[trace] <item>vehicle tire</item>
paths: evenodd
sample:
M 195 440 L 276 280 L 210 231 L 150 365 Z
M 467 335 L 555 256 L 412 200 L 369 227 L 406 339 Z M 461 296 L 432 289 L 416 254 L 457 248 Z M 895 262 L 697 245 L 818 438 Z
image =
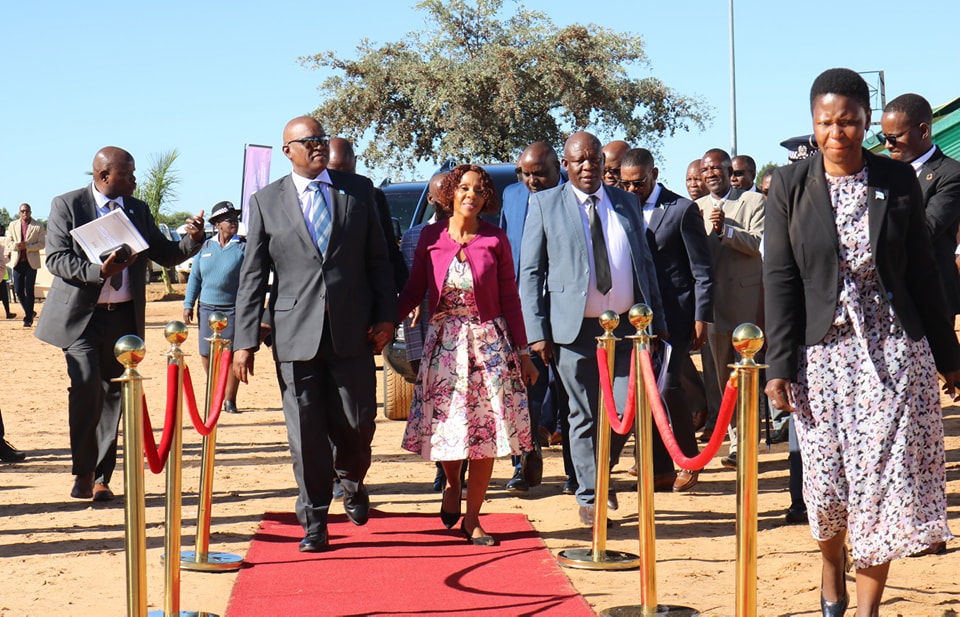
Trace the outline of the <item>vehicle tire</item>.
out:
M 405 420 L 408 416 L 413 395 L 414 385 L 407 381 L 390 367 L 388 363 L 384 362 L 382 371 L 383 375 L 384 413 L 385 417 L 392 420 Z

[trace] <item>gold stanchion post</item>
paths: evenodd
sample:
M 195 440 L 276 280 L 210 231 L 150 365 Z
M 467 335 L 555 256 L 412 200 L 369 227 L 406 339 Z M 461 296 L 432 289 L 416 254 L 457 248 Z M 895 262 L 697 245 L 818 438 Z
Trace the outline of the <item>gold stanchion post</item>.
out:
M 601 388 L 598 398 L 598 406 L 596 414 L 596 478 L 592 537 L 593 541 L 591 549 L 570 549 L 558 553 L 558 562 L 563 566 L 577 569 L 596 570 L 624 570 L 637 568 L 639 564 L 638 556 L 632 554 L 618 551 L 606 550 L 607 528 L 607 496 L 609 488 L 609 477 L 611 434 L 611 427 L 606 412 Z M 619 340 L 612 334 L 619 324 L 619 315 L 613 311 L 605 311 L 599 318 L 600 325 L 604 330 L 604 334 L 597 338 L 598 347 L 605 350 L 610 375 L 613 375 L 615 343 Z
M 210 553 L 209 548 L 217 427 L 215 426 L 208 435 L 203 437 L 200 484 L 198 507 L 195 551 L 182 551 L 181 556 L 181 568 L 192 571 L 230 571 L 239 570 L 244 560 L 238 555 L 221 552 Z M 211 407 L 221 369 L 224 350 L 229 347 L 230 341 L 221 337 L 221 333 L 227 325 L 227 315 L 217 310 L 210 314 L 208 322 L 213 334 L 210 340 L 210 360 L 207 381 L 206 400 L 203 418 L 205 422 L 213 411 Z
M 767 366 L 756 363 L 753 358 L 763 348 L 764 338 L 762 330 L 754 324 L 746 323 L 738 326 L 733 332 L 732 341 L 733 347 L 741 356 L 741 362 L 731 367 L 737 370 L 739 395 L 737 404 L 738 440 L 736 540 L 737 544 L 736 587 L 736 616 L 756 616 L 757 602 L 757 512 L 759 417 L 758 413 L 759 371 Z
M 164 556 L 181 554 L 182 467 L 183 365 L 184 354 L 181 348 L 182 343 L 187 339 L 188 331 L 186 324 L 178 320 L 167 323 L 164 334 L 171 347 L 166 353 L 168 364 L 177 364 L 176 403 L 170 453 L 167 461 Z M 192 611 L 180 611 L 180 590 L 181 576 L 180 559 L 164 559 L 165 568 L 164 585 L 164 611 L 150 611 L 149 617 L 218 617 L 211 613 Z
M 122 376 L 112 381 L 121 383 L 124 426 L 123 450 L 124 454 L 125 547 L 127 596 L 127 616 L 132 617 L 144 617 L 147 613 L 146 580 L 146 550 L 144 478 L 142 408 L 142 378 L 136 368 L 146 355 L 144 341 L 133 334 L 119 338 L 114 347 L 115 356 L 125 369 Z
M 647 330 L 653 318 L 653 311 L 646 304 L 637 304 L 630 308 L 628 315 L 631 324 L 636 330 L 636 334 L 626 337 L 633 341 L 634 349 L 633 359 L 636 379 L 635 456 L 637 467 L 638 513 L 640 580 L 640 605 L 621 606 L 603 610 L 599 614 L 604 617 L 644 617 L 658 615 L 673 617 L 697 617 L 700 613 L 693 608 L 658 604 L 656 578 L 654 483 L 652 441 L 653 437 L 653 419 L 641 367 L 641 352 L 649 350 L 651 336 Z

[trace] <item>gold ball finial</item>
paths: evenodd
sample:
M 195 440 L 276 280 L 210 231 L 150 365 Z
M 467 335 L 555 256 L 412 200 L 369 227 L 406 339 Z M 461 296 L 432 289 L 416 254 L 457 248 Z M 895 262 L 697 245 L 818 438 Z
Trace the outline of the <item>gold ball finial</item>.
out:
M 223 311 L 214 311 L 209 315 L 208 322 L 209 326 L 213 332 L 218 333 L 222 332 L 228 326 L 228 317 Z
M 632 326 L 639 332 L 645 332 L 649 326 L 653 319 L 653 311 L 647 304 L 639 303 L 632 306 L 628 313 L 628 318 Z
M 165 339 L 172 345 L 179 346 L 188 338 L 188 328 L 185 323 L 178 321 L 171 321 L 166 326 L 164 332 Z
M 602 313 L 598 319 L 599 323 L 606 333 L 612 333 L 619 326 L 620 318 L 616 312 L 611 310 L 607 310 Z
M 144 342 L 140 337 L 133 335 L 126 335 L 117 340 L 114 349 L 115 356 L 120 364 L 126 369 L 136 368 L 145 356 L 145 346 Z
M 740 354 L 745 360 L 750 360 L 762 349 L 764 342 L 764 335 L 762 331 L 757 325 L 750 323 L 745 323 L 740 325 L 733 331 L 732 338 L 732 344 L 736 352 Z

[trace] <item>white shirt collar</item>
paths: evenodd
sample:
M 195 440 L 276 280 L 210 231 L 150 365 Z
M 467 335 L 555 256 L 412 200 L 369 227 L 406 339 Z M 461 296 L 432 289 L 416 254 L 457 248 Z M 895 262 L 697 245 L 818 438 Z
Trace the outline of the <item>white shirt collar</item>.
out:
M 304 194 L 310 182 L 318 181 L 329 186 L 333 185 L 327 169 L 324 169 L 316 178 L 307 178 L 300 175 L 295 172 L 291 172 L 291 177 L 297 190 L 298 195 Z
M 645 207 L 655 207 L 658 202 L 662 189 L 661 185 L 658 182 L 651 193 L 648 197 L 646 201 L 643 205 Z
M 593 196 L 597 196 L 598 202 L 603 202 L 605 198 L 604 184 L 602 182 L 597 191 L 588 194 L 578 188 L 571 183 L 570 186 L 574 193 L 579 205 L 584 205 L 587 201 L 588 197 Z
M 910 163 L 914 169 L 918 177 L 924 164 L 931 158 L 936 151 L 936 146 L 934 145 L 924 154 Z
M 112 201 L 117 203 L 119 208 L 123 209 L 123 197 L 121 196 L 112 199 L 104 195 L 97 190 L 95 184 L 91 184 L 92 193 L 98 210 L 108 209 L 107 204 Z

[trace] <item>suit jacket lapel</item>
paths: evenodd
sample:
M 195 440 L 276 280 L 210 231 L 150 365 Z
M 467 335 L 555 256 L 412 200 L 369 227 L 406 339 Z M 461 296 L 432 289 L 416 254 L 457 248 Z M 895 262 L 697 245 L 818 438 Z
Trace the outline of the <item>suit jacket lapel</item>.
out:
M 869 238 L 875 261 L 879 253 L 878 242 L 881 236 L 886 218 L 888 203 L 892 196 L 888 187 L 876 173 L 870 174 L 869 169 L 870 162 L 869 155 L 865 154 L 868 167 L 867 180 L 867 195 L 869 226 Z
M 331 235 L 327 250 L 328 254 L 332 251 L 333 247 L 338 243 L 346 219 L 347 197 L 335 184 L 329 187 L 329 193 L 331 201 L 330 205 L 330 209 L 332 217 L 332 224 Z
M 822 160 L 817 158 L 809 165 L 805 188 L 807 199 L 800 202 L 800 206 L 806 205 L 810 212 L 801 214 L 793 213 L 794 217 L 802 217 L 809 216 L 815 220 L 815 225 L 819 228 L 819 232 L 829 239 L 834 246 L 835 250 L 839 250 L 837 232 L 831 199 L 824 175 Z M 815 157 L 821 157 L 818 153 Z
M 582 259 L 589 261 L 589 257 L 587 251 L 586 237 L 583 231 L 583 221 L 581 215 L 581 209 L 571 185 L 568 183 L 563 186 L 561 203 L 563 207 L 563 215 L 566 220 L 564 227 L 573 230 L 579 230 L 579 233 L 574 233 L 575 243 L 581 255 Z
M 292 176 L 288 175 L 280 186 L 280 209 L 297 237 L 306 244 L 313 247 L 313 250 L 319 251 L 310 234 L 300 205 L 299 196 L 295 184 L 293 183 Z
M 925 200 L 929 197 L 929 193 L 933 186 L 936 179 L 938 169 L 944 157 L 938 146 L 930 159 L 922 166 L 920 174 L 918 178 L 922 189 L 922 193 Z

